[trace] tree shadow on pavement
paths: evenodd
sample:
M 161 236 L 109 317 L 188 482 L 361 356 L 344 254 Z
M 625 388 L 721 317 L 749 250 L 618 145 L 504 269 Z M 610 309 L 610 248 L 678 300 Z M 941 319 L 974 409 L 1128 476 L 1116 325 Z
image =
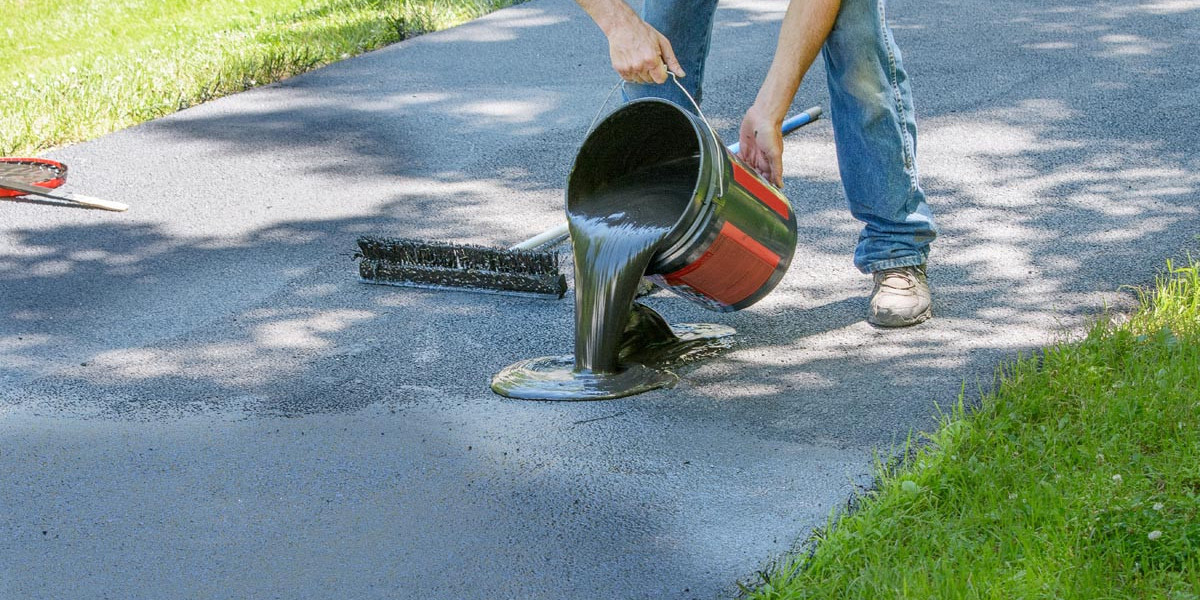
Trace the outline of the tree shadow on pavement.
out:
M 504 246 L 560 220 L 562 185 L 583 129 L 611 82 L 594 47 L 559 48 L 516 30 L 566 27 L 560 13 L 536 3 L 492 17 L 496 27 L 468 27 L 386 50 L 120 133 L 99 142 L 136 165 L 177 175 L 153 190 L 133 189 L 136 169 L 115 163 L 83 180 L 97 196 L 122 191 L 147 209 L 140 220 L 91 219 L 92 214 L 12 217 L 0 253 L 0 403 L 48 413 L 117 420 L 170 419 L 209 414 L 226 419 L 356 413 L 375 406 L 454 427 L 453 444 L 490 444 L 503 453 L 529 439 L 550 457 L 563 439 L 580 439 L 601 449 L 594 460 L 570 454 L 548 470 L 508 465 L 529 476 L 503 492 L 514 497 L 546 485 L 565 502 L 591 480 L 554 488 L 548 474 L 598 465 L 637 484 L 668 478 L 686 496 L 689 453 L 656 458 L 654 440 L 708 439 L 731 457 L 740 443 L 767 457 L 775 445 L 863 450 L 886 445 L 934 425 L 935 411 L 987 384 L 1000 362 L 1072 335 L 1105 307 L 1127 308 L 1131 298 L 1120 287 L 1147 282 L 1163 261 L 1193 245 L 1200 188 L 1200 142 L 1194 134 L 1200 71 L 1195 62 L 1200 13 L 1191 3 L 1087 4 L 1059 0 L 1048 4 L 974 3 L 968 20 L 954 2 L 896 5 L 891 16 L 918 96 L 921 178 L 943 228 L 928 270 L 935 292 L 935 319 L 915 328 L 885 332 L 863 322 L 871 283 L 849 263 L 858 228 L 844 206 L 828 124 L 819 123 L 788 139 L 787 192 L 802 214 L 797 259 L 777 291 L 749 310 L 721 316 L 664 295 L 647 301 L 672 322 L 720 322 L 741 333 L 733 351 L 686 370 L 679 387 L 608 403 L 526 403 L 500 399 L 486 389 L 491 374 L 518 359 L 571 352 L 572 302 L 366 286 L 354 282 L 353 239 L 365 233 Z M 710 116 L 727 137 L 753 93 L 755 74 L 730 66 L 760 56 L 761 50 L 736 48 L 716 55 L 706 83 Z M 714 44 L 726 49 L 748 28 L 773 28 L 778 13 L 735 5 L 724 9 Z M 686 571 L 712 558 L 684 552 L 653 535 L 670 529 L 662 512 L 641 541 L 666 545 L 653 555 Z M 492 57 L 535 63 L 549 54 L 561 69 L 531 69 L 518 86 Z M 802 87 L 803 106 L 825 102 L 820 66 Z M 639 523 L 639 506 L 618 506 L 586 518 Z M 84 144 L 61 152 L 67 160 L 101 160 Z M 463 85 L 448 90 L 438 72 L 461 69 Z M 446 57 L 449 40 L 463 53 Z M 596 556 L 613 549 L 595 541 Z M 468 460 L 463 473 L 484 468 Z
M 994 34 L 1013 41 L 963 63 L 941 60 L 945 39 L 964 39 L 969 26 L 937 11 L 892 16 L 921 99 L 921 175 L 944 229 L 930 267 L 937 300 L 937 320 L 909 331 L 883 332 L 861 322 L 870 282 L 848 265 L 858 226 L 845 211 L 827 126 L 818 125 L 788 142 L 792 154 L 805 158 L 785 190 L 802 213 L 797 261 L 779 290 L 756 308 L 721 319 L 741 330 L 744 349 L 696 372 L 690 385 L 666 396 L 736 397 L 741 411 L 754 400 L 800 395 L 839 405 L 820 391 L 855 389 L 912 406 L 903 423 L 922 423 L 932 401 L 951 402 L 963 378 L 986 378 L 1000 358 L 1052 341 L 1109 303 L 1122 303 L 1118 287 L 1147 280 L 1161 260 L 1188 245 L 1198 182 L 1193 138 L 1184 129 L 1145 131 L 1164 108 L 1143 100 L 1132 114 L 1127 104 L 1172 74 L 1146 65 L 1185 63 L 1190 44 L 1153 40 L 1155 28 L 1187 28 L 1195 14 L 1153 7 L 1082 13 L 1064 3 L 1014 12 L 996 6 Z M 261 313 L 264 302 L 277 303 L 315 277 L 334 287 L 352 271 L 353 237 L 369 233 L 500 245 L 536 232 L 529 218 L 552 225 L 582 117 L 570 107 L 587 104 L 602 78 L 584 78 L 587 86 L 498 86 L 475 61 L 467 61 L 477 78 L 455 90 L 435 89 L 441 38 L 403 50 L 431 60 L 408 59 L 402 77 L 380 79 L 397 57 L 387 50 L 245 95 L 240 110 L 194 110 L 141 127 L 130 143 L 153 139 L 186 147 L 182 155 L 157 157 L 166 163 L 194 153 L 198 173 L 231 172 L 248 163 L 268 187 L 311 188 L 316 199 L 286 195 L 286 201 L 318 207 L 337 203 L 355 215 L 265 220 L 236 234 L 180 235 L 152 225 L 86 225 L 12 230 L 15 252 L 0 265 L 7 297 L 6 365 L 52 355 L 68 339 L 88 350 L 109 351 L 191 332 L 206 322 L 232 317 L 200 308 L 205 289 L 222 290 L 221 307 Z M 497 311 L 498 331 L 533 329 L 506 319 L 550 320 L 569 330 L 569 311 L 557 306 L 546 316 L 484 302 L 476 312 Z M 529 52 L 521 38 L 500 28 L 458 30 L 457 38 L 480 37 L 480 53 Z M 390 313 L 359 303 L 364 315 L 333 327 L 328 346 L 341 347 Z M 736 110 L 718 92 L 742 74 L 727 75 L 718 64 L 708 82 L 714 120 L 732 124 Z M 878 423 L 828 432 L 831 438 L 864 443 L 896 428 L 889 411 L 876 411 Z M 659 300 L 674 321 L 721 320 L 677 301 Z M 570 348 L 561 340 L 550 350 L 498 333 L 518 357 Z M 725 9 L 727 25 L 772 26 L 751 10 Z M 188 175 L 183 184 L 211 186 L 203 196 L 221 199 L 227 190 L 210 176 Z M 528 11 L 508 20 L 532 26 L 561 26 L 561 19 Z M 414 311 L 444 310 L 445 295 L 420 293 Z M 800 96 L 823 98 L 819 65 Z M 1102 78 L 1074 69 L 1081 47 Z M 759 394 L 727 391 L 730 376 L 752 384 Z M 783 364 L 755 366 L 764 348 L 783 357 Z M 222 209 L 255 208 L 271 200 L 238 199 Z M 137 314 L 89 309 L 98 305 L 136 307 Z M 263 319 L 301 322 L 293 312 Z M 429 380 L 418 385 L 454 387 L 454 382 Z M 896 378 L 922 380 L 894 390 Z M 18 324 L 49 323 L 45 333 Z M 1019 62 L 1032 66 L 1018 72 L 1004 66 Z

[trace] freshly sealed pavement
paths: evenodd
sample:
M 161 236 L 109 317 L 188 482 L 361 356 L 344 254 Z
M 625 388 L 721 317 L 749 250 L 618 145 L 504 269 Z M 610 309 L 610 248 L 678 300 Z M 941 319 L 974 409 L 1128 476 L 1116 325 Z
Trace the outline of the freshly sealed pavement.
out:
M 935 320 L 908 330 L 883 332 L 863 322 L 870 281 L 849 263 L 858 228 L 841 195 L 829 121 L 818 121 L 786 139 L 786 191 L 801 215 L 798 257 L 778 290 L 749 310 L 722 316 L 662 294 L 649 301 L 672 322 L 720 322 L 740 331 L 735 349 L 683 371 L 680 386 L 620 401 L 536 404 L 499 398 L 487 389 L 491 374 L 520 358 L 571 352 L 572 302 L 361 285 L 350 254 L 363 233 L 504 246 L 560 222 L 566 173 L 583 132 L 615 81 L 600 31 L 569 0 L 536 0 L 472 22 L 50 154 L 72 167 L 68 190 L 128 202 L 124 214 L 5 202 L 0 207 L 0 598 L 727 598 L 772 560 L 796 546 L 870 481 L 875 456 L 887 456 L 960 398 L 977 399 L 1004 360 L 1077 335 L 1100 310 L 1127 310 L 1136 287 L 1194 247 L 1200 185 L 1200 0 L 891 2 L 890 17 L 912 78 L 919 117 L 921 178 L 943 227 L 928 270 L 935 289 Z M 729 142 L 767 67 L 785 2 L 777 0 L 723 1 L 706 86 L 706 114 Z M 829 104 L 819 64 L 803 84 L 794 108 Z

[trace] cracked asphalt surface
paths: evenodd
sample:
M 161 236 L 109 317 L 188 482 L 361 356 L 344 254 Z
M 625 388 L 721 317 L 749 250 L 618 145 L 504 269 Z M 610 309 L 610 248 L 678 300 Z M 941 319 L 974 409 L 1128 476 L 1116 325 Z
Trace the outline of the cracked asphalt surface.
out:
M 936 425 L 937 407 L 976 397 L 1005 359 L 1078 334 L 1095 313 L 1131 306 L 1130 286 L 1148 283 L 1165 262 L 1194 248 L 1200 192 L 1200 2 L 1195 0 L 999 2 L 894 0 L 888 10 L 914 84 L 923 181 L 943 230 L 930 261 L 936 318 L 908 331 L 877 331 L 863 321 L 870 282 L 849 263 L 858 228 L 844 207 L 828 121 L 819 121 L 786 138 L 786 193 L 801 212 L 798 258 L 776 292 L 749 310 L 721 316 L 661 294 L 648 302 L 672 322 L 714 322 L 740 331 L 735 349 L 683 371 L 679 387 L 620 400 L 590 403 L 531 403 L 498 398 L 487 389 L 490 375 L 519 358 L 571 352 L 572 303 L 560 301 L 361 285 L 350 253 L 363 233 L 505 246 L 559 222 L 566 171 L 589 122 L 614 82 L 601 34 L 568 0 L 535 0 L 474 21 L 50 154 L 72 166 L 68 190 L 126 202 L 134 208 L 121 214 L 20 203 L 0 203 L 0 543 L 0 598 L 728 598 L 768 562 L 796 546 L 870 480 L 873 457 Z M 730 141 L 767 67 L 784 1 L 740 0 L 720 4 L 704 111 Z M 829 104 L 819 64 L 802 85 L 794 108 Z

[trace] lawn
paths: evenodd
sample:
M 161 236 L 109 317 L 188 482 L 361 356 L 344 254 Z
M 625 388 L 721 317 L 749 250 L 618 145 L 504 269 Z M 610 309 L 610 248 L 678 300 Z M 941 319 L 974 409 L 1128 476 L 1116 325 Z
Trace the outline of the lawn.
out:
M 0 156 L 31 155 L 61 145 L 86 140 L 218 97 L 277 80 L 425 32 L 453 26 L 520 0 L 181 0 L 0 0 L 0 79 L 7 87 L 0 99 Z
M 747 596 L 758 600 L 814 598 L 986 598 L 991 599 L 1040 598 L 1197 600 L 1200 596 L 1200 280 L 1197 263 L 1175 268 L 1170 263 L 1153 290 L 1142 292 L 1142 309 L 1125 323 L 1102 318 L 1082 341 L 1057 345 L 1002 367 L 994 388 L 967 410 L 961 403 L 947 412 L 938 431 L 915 446 L 902 466 L 880 464 L 877 489 L 861 499 L 858 510 L 833 522 L 815 538 L 809 553 L 776 566 Z

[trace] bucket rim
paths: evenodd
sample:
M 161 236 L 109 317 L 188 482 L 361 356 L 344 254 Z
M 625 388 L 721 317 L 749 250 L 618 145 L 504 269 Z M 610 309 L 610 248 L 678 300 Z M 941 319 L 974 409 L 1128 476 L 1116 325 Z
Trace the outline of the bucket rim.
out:
M 723 156 L 724 149 L 715 131 L 690 110 L 671 100 L 657 97 L 642 97 L 621 104 L 598 120 L 587 132 L 570 168 L 565 195 L 564 209 L 569 212 L 572 201 L 573 182 L 585 145 L 617 115 L 633 110 L 642 110 L 648 105 L 662 105 L 671 109 L 689 125 L 696 141 L 699 160 L 686 208 L 678 215 L 656 256 L 675 254 L 686 247 L 692 238 L 704 230 L 707 221 L 706 214 L 711 212 L 714 199 L 720 196 L 725 190 L 718 189 L 725 178 L 723 172 L 726 167 L 727 157 Z M 715 182 L 711 171 L 715 168 L 722 171 Z

